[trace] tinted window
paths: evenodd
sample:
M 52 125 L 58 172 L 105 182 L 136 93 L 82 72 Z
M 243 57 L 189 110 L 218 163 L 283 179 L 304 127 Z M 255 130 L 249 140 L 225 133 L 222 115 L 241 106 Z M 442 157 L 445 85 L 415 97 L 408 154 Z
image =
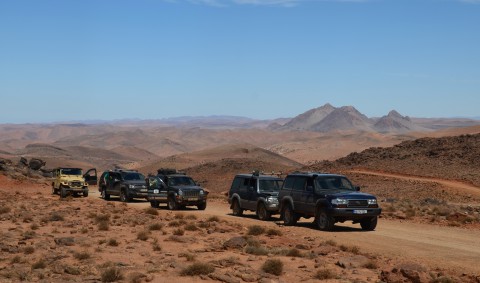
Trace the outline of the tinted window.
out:
M 293 186 L 293 190 L 297 190 L 300 191 L 304 190 L 307 179 L 308 178 L 302 177 L 297 177 L 295 182 Z
M 145 180 L 145 178 L 142 174 L 134 172 L 130 173 L 127 173 L 123 175 L 124 180 Z
M 245 178 L 243 184 L 244 187 L 249 188 L 251 187 L 256 188 L 256 179 L 252 178 Z
M 320 177 L 316 179 L 316 185 L 319 189 L 328 190 L 340 190 L 338 189 L 346 190 L 350 190 L 354 191 L 355 190 L 353 186 L 349 180 L 347 178 L 339 176 L 329 176 L 325 177 Z
M 236 177 L 236 179 L 235 177 L 232 183 L 232 189 L 238 189 L 241 185 L 243 181 L 244 180 L 240 177 Z
M 168 185 L 171 186 L 194 186 L 196 185 L 194 181 L 189 177 L 185 176 L 182 176 L 178 177 L 169 177 L 168 180 Z
M 295 181 L 295 177 L 293 176 L 287 176 L 285 180 L 283 189 L 290 190 L 292 189 L 294 181 Z
M 61 169 L 61 174 L 68 175 L 82 175 L 82 171 L 81 169 L 73 168 L 63 168 L 65 169 Z
M 273 179 L 269 180 L 260 180 L 259 183 L 259 187 L 260 191 L 279 191 L 283 183 L 283 181 L 281 180 L 276 180 Z

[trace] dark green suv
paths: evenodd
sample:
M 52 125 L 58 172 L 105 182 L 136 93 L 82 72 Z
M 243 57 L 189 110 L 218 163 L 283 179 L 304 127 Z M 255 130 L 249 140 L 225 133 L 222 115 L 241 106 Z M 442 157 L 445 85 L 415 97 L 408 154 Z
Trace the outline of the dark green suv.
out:
M 378 216 L 382 213 L 378 205 L 376 197 L 370 194 L 357 192 L 361 189 L 352 185 L 348 178 L 342 175 L 307 172 L 295 172 L 286 176 L 282 189 L 279 194 L 280 210 L 285 225 L 295 225 L 300 217 L 308 218 L 312 217 L 316 218 L 314 222 L 320 230 L 332 230 L 336 222 L 354 221 L 352 223 L 360 223 L 362 229 L 370 231 L 376 229 Z
M 126 170 L 110 170 L 102 173 L 99 182 L 98 187 L 102 199 L 109 200 L 111 195 L 119 196 L 122 202 L 128 202 L 135 198 L 147 198 L 147 190 L 146 181 L 144 175 L 136 171 Z

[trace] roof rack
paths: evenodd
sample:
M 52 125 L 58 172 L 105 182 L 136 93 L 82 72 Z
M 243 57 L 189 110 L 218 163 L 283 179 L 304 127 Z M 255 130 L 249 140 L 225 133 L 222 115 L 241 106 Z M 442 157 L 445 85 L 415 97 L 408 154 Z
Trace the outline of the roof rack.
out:
M 284 174 L 283 173 L 282 171 L 276 172 L 275 171 L 267 172 L 257 170 L 253 170 L 252 173 L 253 176 L 265 175 L 276 176 L 278 177 Z

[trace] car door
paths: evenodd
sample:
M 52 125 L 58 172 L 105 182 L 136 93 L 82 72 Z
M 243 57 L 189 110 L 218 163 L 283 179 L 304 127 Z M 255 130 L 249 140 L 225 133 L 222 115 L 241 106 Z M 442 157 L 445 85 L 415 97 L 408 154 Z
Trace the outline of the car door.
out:
M 97 185 L 98 183 L 97 172 L 96 168 L 91 168 L 93 169 L 89 169 L 83 176 L 88 185 Z
M 108 183 L 109 193 L 116 195 L 119 195 L 120 191 L 121 180 L 121 176 L 119 173 L 113 172 L 109 174 L 109 181 Z
M 293 185 L 292 190 L 291 192 L 294 204 L 294 210 L 298 212 L 302 212 L 303 213 L 305 211 L 304 196 L 307 178 L 308 177 L 302 176 L 297 176 Z
M 302 209 L 307 215 L 309 215 L 313 216 L 315 212 L 315 205 L 316 199 L 314 191 L 314 179 L 310 177 L 306 179 L 306 184 L 305 189 L 302 195 L 301 201 Z

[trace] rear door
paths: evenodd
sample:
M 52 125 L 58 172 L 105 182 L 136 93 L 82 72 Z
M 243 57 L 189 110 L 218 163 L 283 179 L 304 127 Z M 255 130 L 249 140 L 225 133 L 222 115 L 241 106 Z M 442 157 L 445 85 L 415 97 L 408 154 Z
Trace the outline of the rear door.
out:
M 302 212 L 302 214 L 305 210 L 305 201 L 304 196 L 307 179 L 307 177 L 303 176 L 297 176 L 293 185 L 292 192 L 292 196 L 294 203 L 294 209 L 298 212 Z
M 83 176 L 88 185 L 97 185 L 98 183 L 97 172 L 96 168 L 91 168 L 93 169 L 89 169 Z

